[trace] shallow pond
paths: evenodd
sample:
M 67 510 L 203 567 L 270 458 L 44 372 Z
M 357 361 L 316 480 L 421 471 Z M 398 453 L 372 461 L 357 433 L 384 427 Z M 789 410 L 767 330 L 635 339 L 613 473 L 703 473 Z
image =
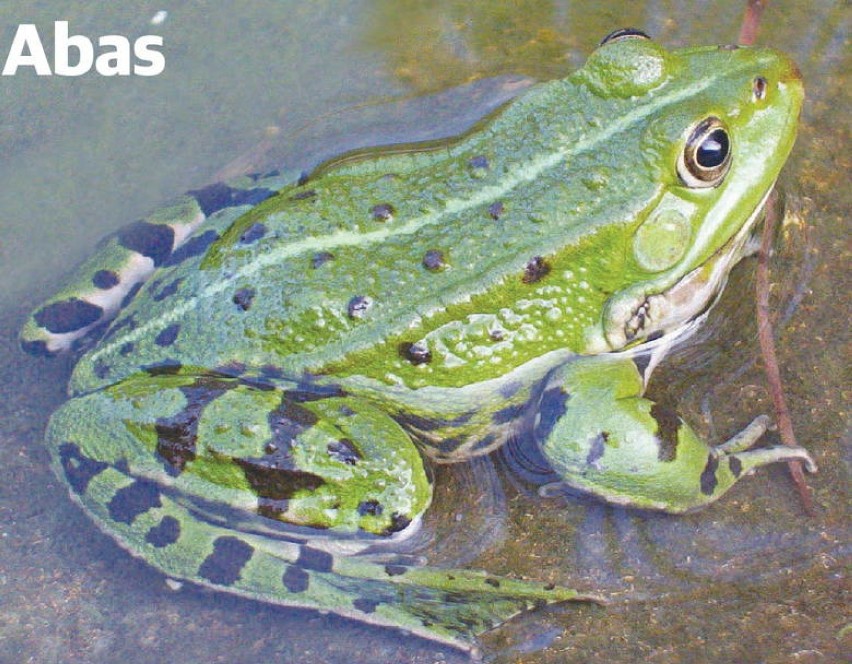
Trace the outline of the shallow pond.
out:
M 0 78 L 0 266 L 4 275 L 0 309 L 0 662 L 464 662 L 464 655 L 435 643 L 313 612 L 278 608 L 191 588 L 169 591 L 162 577 L 115 546 L 74 506 L 50 471 L 41 438 L 48 415 L 62 400 L 71 361 L 33 359 L 20 352 L 15 335 L 27 312 L 61 283 L 62 277 L 103 236 L 184 191 L 228 175 L 275 166 L 299 172 L 349 148 L 455 135 L 534 81 L 563 76 L 581 64 L 603 35 L 625 24 L 641 28 L 668 47 L 736 41 L 742 2 L 505 2 L 369 0 L 298 2 L 259 0 L 239 5 L 187 2 L 12 2 L 0 6 L 0 44 L 5 52 L 19 23 L 35 23 L 49 36 L 53 20 L 69 20 L 73 33 L 163 34 L 167 65 L 158 78 L 40 78 L 29 74 Z M 782 230 L 772 268 L 779 357 L 796 432 L 821 467 L 811 478 L 817 515 L 805 517 L 783 466 L 762 471 L 708 510 L 681 518 L 649 516 L 580 499 L 540 499 L 499 454 L 465 468 L 443 468 L 433 519 L 441 559 L 605 593 L 610 606 L 558 606 L 523 616 L 482 639 L 486 657 L 501 662 L 649 661 L 838 662 L 852 650 L 843 573 L 849 558 L 849 274 L 850 66 L 848 2 L 770 2 L 757 42 L 789 52 L 802 69 L 808 96 L 798 142 L 781 180 L 791 220 Z M 753 260 L 743 262 L 702 334 L 668 361 L 654 380 L 715 441 L 771 407 L 756 345 Z M 169 10 L 164 24 L 151 26 L 151 18 L 161 9 Z

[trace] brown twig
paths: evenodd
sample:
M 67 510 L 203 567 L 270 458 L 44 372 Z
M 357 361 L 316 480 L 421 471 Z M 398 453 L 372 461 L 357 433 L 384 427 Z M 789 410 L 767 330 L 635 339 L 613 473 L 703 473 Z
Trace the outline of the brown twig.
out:
M 753 46 L 756 40 L 762 14 L 768 4 L 768 0 L 749 0 L 744 14 L 737 43 L 744 46 Z
M 774 231 L 777 221 L 777 194 L 773 191 L 766 203 L 764 223 L 756 273 L 756 308 L 759 339 L 769 391 L 772 397 L 781 440 L 784 445 L 798 447 L 795 437 L 789 412 L 784 395 L 775 349 L 773 332 L 770 320 L 769 285 L 769 257 Z M 808 515 L 813 516 L 814 512 L 811 492 L 805 481 L 802 463 L 798 461 L 788 461 L 788 468 L 801 500 L 803 507 Z

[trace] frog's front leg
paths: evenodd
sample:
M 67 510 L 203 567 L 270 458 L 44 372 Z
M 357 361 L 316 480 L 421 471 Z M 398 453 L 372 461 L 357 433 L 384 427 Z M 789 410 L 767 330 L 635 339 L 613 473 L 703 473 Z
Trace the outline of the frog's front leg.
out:
M 750 450 L 767 428 L 768 418 L 762 415 L 727 442 L 714 448 L 709 446 L 673 411 L 644 397 L 642 377 L 635 363 L 628 357 L 598 357 L 577 360 L 555 370 L 543 391 L 534 434 L 545 456 L 566 485 L 588 492 L 614 504 L 679 513 L 698 508 L 716 500 L 750 470 L 766 464 L 795 459 L 802 460 L 812 472 L 816 468 L 804 448 L 779 446 Z

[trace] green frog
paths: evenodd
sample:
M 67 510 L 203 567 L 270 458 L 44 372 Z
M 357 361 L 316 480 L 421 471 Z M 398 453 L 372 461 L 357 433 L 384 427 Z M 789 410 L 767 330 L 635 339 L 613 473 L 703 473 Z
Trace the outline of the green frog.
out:
M 753 447 L 768 426 L 763 415 L 723 444 L 711 448 L 671 409 L 644 396 L 649 376 L 671 345 L 701 323 L 736 262 L 748 253 L 759 212 L 794 143 L 804 92 L 798 69 L 774 50 L 723 46 L 667 50 L 637 30 L 620 30 L 606 38 L 583 67 L 567 78 L 534 86 L 465 135 L 437 146 L 345 155 L 295 180 L 274 172 L 203 187 L 113 235 L 62 291 L 35 311 L 21 333 L 24 349 L 44 356 L 88 346 L 70 377 L 69 400 L 51 417 L 46 436 L 55 471 L 96 524 L 130 552 L 174 578 L 277 604 L 313 608 L 403 630 L 470 650 L 477 636 L 529 607 L 583 597 L 573 590 L 540 581 L 497 577 L 478 570 L 435 568 L 392 552 L 417 530 L 432 498 L 432 464 L 462 462 L 496 449 L 512 437 L 532 440 L 563 485 L 622 506 L 679 513 L 708 505 L 755 467 L 795 458 L 816 469 L 804 448 Z

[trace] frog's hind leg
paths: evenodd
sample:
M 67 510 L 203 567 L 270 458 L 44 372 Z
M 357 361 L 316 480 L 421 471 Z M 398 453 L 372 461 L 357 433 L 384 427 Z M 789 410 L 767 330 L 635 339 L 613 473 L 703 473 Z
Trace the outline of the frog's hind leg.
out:
M 73 496 L 105 532 L 127 549 L 171 577 L 271 603 L 330 611 L 362 621 L 400 628 L 471 652 L 476 636 L 524 610 L 547 603 L 580 598 L 575 592 L 561 587 L 496 577 L 477 571 L 408 566 L 362 556 L 338 555 L 347 545 L 346 517 L 338 518 L 336 528 L 319 523 L 339 505 L 347 505 L 360 530 L 399 530 L 428 504 L 428 487 L 411 487 L 426 480 L 416 449 L 400 426 L 369 403 L 340 393 L 315 394 L 245 384 L 231 378 L 165 376 L 132 378 L 111 388 L 72 399 L 52 417 L 47 436 L 57 474 L 69 484 Z M 291 523 L 305 517 L 321 527 L 285 530 L 270 517 L 286 513 Z M 374 490 L 403 494 L 391 511 L 387 496 L 373 501 Z M 323 496 L 321 488 L 348 474 L 352 481 L 340 484 L 332 495 Z M 338 531 L 345 547 L 335 548 Z M 286 467 L 297 458 L 299 471 Z
M 248 176 L 225 183 L 216 183 L 188 193 L 167 206 L 105 238 L 94 255 L 82 264 L 70 278 L 66 287 L 45 302 L 30 315 L 21 332 L 21 343 L 24 350 L 32 354 L 49 356 L 71 350 L 88 335 L 100 330 L 126 306 L 156 269 L 178 263 L 187 258 L 204 252 L 220 236 L 216 230 L 202 228 L 210 217 L 240 213 L 270 197 L 293 179 L 275 173 L 262 176 Z
M 817 468 L 804 448 L 780 446 L 751 449 L 767 429 L 768 417 L 759 417 L 727 442 L 715 448 L 709 446 L 674 412 L 642 396 L 644 388 L 642 376 L 633 360 L 622 357 L 573 362 L 556 370 L 544 390 L 540 407 L 540 418 L 534 433 L 543 453 L 566 485 L 591 493 L 611 503 L 677 513 L 699 508 L 718 499 L 751 470 L 770 463 L 801 459 L 812 472 Z

